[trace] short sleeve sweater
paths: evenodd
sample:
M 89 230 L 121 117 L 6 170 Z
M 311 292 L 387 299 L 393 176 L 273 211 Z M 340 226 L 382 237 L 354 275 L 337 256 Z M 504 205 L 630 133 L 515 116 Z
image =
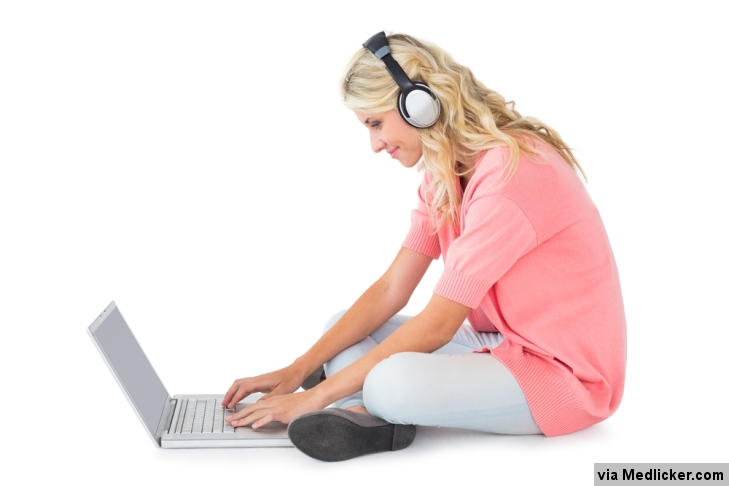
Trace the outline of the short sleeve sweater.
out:
M 412 224 L 403 246 L 436 259 L 443 254 L 444 270 L 433 293 L 472 308 L 467 319 L 476 332 L 501 332 L 506 339 L 493 349 L 485 348 L 480 352 L 489 352 L 512 372 L 524 392 L 535 420 L 545 435 L 552 436 L 573 432 L 603 420 L 615 412 L 623 395 L 626 357 L 626 329 L 624 309 L 616 264 L 601 217 L 577 174 L 551 147 L 539 144 L 542 156 L 523 154 L 515 175 L 503 186 L 502 172 L 510 153 L 507 148 L 494 148 L 483 153 L 463 194 L 457 222 L 444 225 L 436 234 L 427 209 L 432 197 L 425 191 L 433 176 L 426 172 L 419 190 L 418 207 L 412 213 Z

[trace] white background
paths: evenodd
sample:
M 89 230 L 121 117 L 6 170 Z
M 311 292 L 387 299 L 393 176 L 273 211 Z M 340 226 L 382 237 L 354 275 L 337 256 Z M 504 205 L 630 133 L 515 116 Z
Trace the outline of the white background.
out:
M 727 245 L 727 32 L 720 2 L 562 2 L 475 2 L 450 0 L 446 2 L 96 2 L 0 2 L 0 296 L 2 408 L 22 411 L 2 426 L 4 442 L 15 446 L 4 472 L 29 483 L 66 477 L 83 484 L 169 481 L 179 484 L 314 480 L 319 484 L 370 484 L 404 479 L 522 484 L 545 480 L 588 485 L 594 462 L 726 462 Z M 603 217 L 620 271 L 628 326 L 627 382 L 623 403 L 613 418 L 583 431 L 563 437 L 507 437 L 423 427 L 410 449 L 333 464 L 317 462 L 292 449 L 167 451 L 154 448 L 87 336 L 86 327 L 114 299 L 171 393 L 223 393 L 234 380 L 286 365 L 315 341 L 329 315 L 348 306 L 386 269 L 405 236 L 421 175 L 370 149 L 367 133 L 340 101 L 337 82 L 347 61 L 366 38 L 382 30 L 408 33 L 440 45 L 490 87 L 517 103 L 517 110 L 554 126 L 572 147 L 588 175 L 587 187 Z M 404 312 L 415 314 L 425 305 L 443 266 L 436 261 Z

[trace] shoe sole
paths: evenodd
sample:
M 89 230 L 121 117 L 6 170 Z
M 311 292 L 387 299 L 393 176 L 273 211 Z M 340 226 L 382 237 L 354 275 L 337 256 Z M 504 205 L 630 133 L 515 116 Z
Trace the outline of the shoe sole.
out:
M 415 426 L 411 425 L 386 424 L 371 426 L 357 424 L 353 420 L 333 414 L 312 413 L 303 415 L 290 423 L 288 430 L 288 435 L 293 444 L 303 453 L 313 458 L 328 462 L 337 462 L 372 453 L 400 450 L 408 446 L 414 441 L 415 433 Z M 366 421 L 370 417 L 363 414 L 362 418 Z

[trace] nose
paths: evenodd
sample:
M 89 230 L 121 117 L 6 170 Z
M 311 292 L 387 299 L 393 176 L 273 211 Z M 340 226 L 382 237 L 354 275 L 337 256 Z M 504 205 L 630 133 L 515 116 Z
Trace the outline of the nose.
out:
M 373 130 L 370 134 L 370 138 L 372 150 L 376 153 L 380 152 L 382 150 L 386 147 L 386 143 L 380 138 L 378 133 Z

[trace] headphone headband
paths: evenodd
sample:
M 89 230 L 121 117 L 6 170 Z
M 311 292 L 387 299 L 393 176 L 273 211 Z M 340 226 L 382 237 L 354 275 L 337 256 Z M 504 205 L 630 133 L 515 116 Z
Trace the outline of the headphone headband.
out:
M 363 45 L 377 57 L 384 62 L 387 70 L 404 93 L 408 93 L 415 88 L 412 82 L 397 61 L 393 58 L 384 32 L 379 32 L 366 41 Z

